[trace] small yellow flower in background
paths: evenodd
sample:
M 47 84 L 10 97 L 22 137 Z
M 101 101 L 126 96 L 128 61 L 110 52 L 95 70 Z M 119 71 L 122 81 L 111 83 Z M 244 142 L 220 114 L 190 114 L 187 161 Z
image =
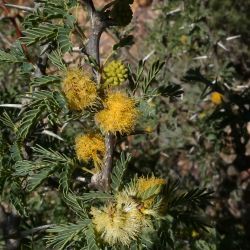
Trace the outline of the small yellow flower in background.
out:
M 210 98 L 213 104 L 218 105 L 220 105 L 222 103 L 223 99 L 223 95 L 221 93 L 217 92 L 212 92 Z
M 195 230 L 194 231 L 193 229 L 191 234 L 192 238 L 196 238 L 199 237 L 200 234 Z
M 70 109 L 80 111 L 94 103 L 94 102 L 97 97 L 97 89 L 95 83 L 91 80 L 89 75 L 81 70 L 81 69 L 76 68 L 74 69 L 69 69 L 67 72 L 65 77 L 63 81 L 62 89 L 67 99 L 68 103 Z
M 106 206 L 100 209 L 92 207 L 91 209 L 92 221 L 96 230 L 96 231 L 105 242 L 111 245 L 120 244 L 127 246 L 134 240 L 138 238 L 142 230 L 145 226 L 143 216 L 137 208 L 138 204 L 131 198 L 122 196 L 117 196 L 117 204 L 111 203 Z
M 105 66 L 103 70 L 102 77 L 104 81 L 104 85 L 105 87 L 110 86 L 117 86 L 122 84 L 127 78 L 127 69 L 124 64 L 120 61 L 113 61 L 106 66 Z
M 75 142 L 75 146 L 76 154 L 79 160 L 87 161 L 92 160 L 93 160 L 96 170 L 100 170 L 100 166 L 102 162 L 102 159 L 105 153 L 105 143 L 103 137 L 99 134 L 91 133 L 89 134 L 83 135 L 76 137 Z
M 180 38 L 180 42 L 184 45 L 188 43 L 188 36 L 186 35 L 182 35 Z
M 203 119 L 207 116 L 206 112 L 202 111 L 204 112 L 199 113 L 199 117 L 198 115 L 199 119 Z
M 107 97 L 104 101 L 104 109 L 97 113 L 95 117 L 97 122 L 103 131 L 108 132 L 117 133 L 115 132 L 126 133 L 130 133 L 134 129 L 138 115 L 138 111 L 135 106 L 135 102 L 132 98 L 128 97 L 125 93 L 115 92 L 114 93 L 110 92 Z

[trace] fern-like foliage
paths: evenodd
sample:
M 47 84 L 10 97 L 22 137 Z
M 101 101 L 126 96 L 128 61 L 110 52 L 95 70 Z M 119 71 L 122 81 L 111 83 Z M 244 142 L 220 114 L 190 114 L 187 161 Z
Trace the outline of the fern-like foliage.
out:
M 85 231 L 88 230 L 89 225 L 90 221 L 87 219 L 82 221 L 81 221 L 76 224 L 70 223 L 72 224 L 59 225 L 61 226 L 56 226 L 50 229 L 48 229 L 48 233 L 52 235 L 48 236 L 47 237 L 47 242 L 48 246 L 53 248 L 54 249 L 62 250 L 67 248 L 76 246 L 78 240 L 81 241 L 82 237 L 83 236 Z M 54 233 L 58 233 L 56 237 L 55 238 Z
M 27 111 L 25 111 L 20 122 L 20 124 L 18 130 L 19 137 L 25 139 L 30 132 L 38 123 L 42 118 L 47 116 L 48 120 L 51 124 L 56 124 L 60 123 L 58 116 L 64 107 L 62 107 L 60 102 L 62 99 L 59 100 L 58 98 L 60 94 L 57 92 L 53 92 L 42 90 L 41 91 L 37 91 L 30 95 L 30 94 L 26 95 L 25 98 L 28 98 L 32 101 L 26 106 Z
M 62 71 L 65 71 L 66 69 L 66 67 L 63 61 L 62 56 L 62 52 L 60 50 L 56 50 L 54 51 L 50 54 L 48 56 L 50 60 L 52 63 L 53 64 L 59 69 Z
M 22 63 L 27 62 L 26 56 L 22 47 L 19 41 L 18 41 L 14 43 L 9 52 L 6 52 L 2 50 L 0 50 L 0 63 Z
M 30 28 L 23 32 L 25 36 L 20 40 L 28 46 L 33 45 L 33 44 L 38 42 L 45 41 L 45 42 L 56 37 L 57 35 L 58 30 L 58 26 L 50 24 L 45 24 L 47 25 L 42 24 L 38 27 Z
M 99 248 L 96 240 L 94 228 L 93 228 L 92 224 L 89 224 L 87 230 L 85 232 L 86 239 L 87 243 L 86 247 L 84 249 L 90 250 L 94 249 L 92 250 L 100 250 L 100 248 Z
M 59 83 L 60 85 L 61 78 L 57 76 L 41 76 L 43 77 L 38 77 L 33 79 L 30 84 L 35 87 L 40 87 L 52 85 L 54 86 L 54 85 L 58 86 Z
M 81 200 L 85 203 L 95 202 L 96 201 L 101 202 L 105 202 L 111 199 L 113 199 L 113 196 L 111 194 L 102 192 L 100 191 L 92 191 L 82 194 L 80 200 Z
M 124 155 L 126 154 L 122 153 L 120 158 L 121 159 L 117 161 L 116 164 L 113 169 L 111 177 L 111 187 L 113 191 L 113 192 L 117 192 L 122 186 L 123 178 L 125 173 L 127 169 L 128 164 L 131 158 L 131 156 L 130 155 L 126 156 Z

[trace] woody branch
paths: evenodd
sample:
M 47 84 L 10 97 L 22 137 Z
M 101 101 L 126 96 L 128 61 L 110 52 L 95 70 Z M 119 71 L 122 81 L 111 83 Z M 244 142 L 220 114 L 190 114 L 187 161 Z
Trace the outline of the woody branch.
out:
M 100 58 L 99 51 L 100 39 L 103 31 L 110 26 L 115 24 L 111 20 L 106 17 L 103 12 L 97 11 L 94 5 L 92 0 L 81 0 L 80 3 L 86 7 L 91 20 L 91 30 L 90 34 L 89 39 L 86 46 L 86 53 L 95 60 L 98 66 L 100 66 Z M 115 136 L 111 133 L 107 133 L 105 136 L 105 144 L 106 150 L 104 158 L 103 167 L 101 172 L 96 174 L 92 176 L 91 181 L 92 182 L 88 185 L 92 188 L 96 188 L 105 191 L 109 189 L 110 185 L 110 177 L 112 169 L 112 165 L 113 153 L 115 145 Z M 98 76 L 95 77 L 98 79 Z

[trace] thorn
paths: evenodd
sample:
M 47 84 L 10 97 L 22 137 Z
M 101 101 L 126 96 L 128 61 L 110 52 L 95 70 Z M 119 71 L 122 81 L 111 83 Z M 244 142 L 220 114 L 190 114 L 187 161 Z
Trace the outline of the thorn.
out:
M 204 55 L 206 56 L 202 56 L 194 57 L 193 60 L 197 60 L 208 59 L 208 56 Z
M 0 107 L 4 107 L 15 108 L 22 109 L 23 107 L 23 105 L 21 104 L 0 104 Z
M 42 133 L 43 134 L 45 134 L 53 137 L 59 140 L 64 141 L 64 139 L 58 135 L 51 131 L 47 130 L 43 130 Z
M 226 41 L 228 41 L 240 38 L 242 36 L 240 35 L 234 35 L 236 36 L 231 36 L 226 38 Z
M 35 9 L 27 6 L 16 5 L 12 4 L 5 4 L 5 6 L 10 8 L 14 8 L 28 12 L 33 12 L 34 10 Z
M 226 51 L 228 51 L 230 50 L 226 48 L 222 43 L 223 42 L 218 41 L 220 42 L 217 43 L 218 45 L 219 46 Z

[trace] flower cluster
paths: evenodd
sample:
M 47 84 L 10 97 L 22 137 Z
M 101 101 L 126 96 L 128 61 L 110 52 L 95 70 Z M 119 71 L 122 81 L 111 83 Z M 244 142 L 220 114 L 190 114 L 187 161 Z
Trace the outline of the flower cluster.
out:
M 96 170 L 99 171 L 105 151 L 105 145 L 103 137 L 99 134 L 91 133 L 89 134 L 83 135 L 76 137 L 75 144 L 75 148 L 78 159 L 81 160 L 86 161 L 93 160 Z
M 104 132 L 111 132 L 115 134 L 116 132 L 125 133 L 129 133 L 134 129 L 138 115 L 138 111 L 135 106 L 135 101 L 131 98 L 126 95 L 126 94 L 118 92 L 113 92 L 115 93 L 110 92 L 106 98 L 103 103 L 104 109 L 96 114 L 96 120 L 99 125 Z
M 135 240 L 142 229 L 142 226 L 146 226 L 142 215 L 137 208 L 137 204 L 132 198 L 121 196 L 117 196 L 117 203 L 111 203 L 106 206 L 100 209 L 92 208 L 91 213 L 93 217 L 92 221 L 95 226 L 96 231 L 107 244 L 114 245 L 121 242 L 124 245 L 130 245 L 131 240 Z
M 89 106 L 92 105 L 97 97 L 97 89 L 95 83 L 91 80 L 89 75 L 81 70 L 76 68 L 74 69 L 70 69 L 68 70 L 64 79 L 62 89 L 67 99 L 68 103 L 70 109 L 80 111 Z
M 102 77 L 104 81 L 104 86 L 117 86 L 121 84 L 126 80 L 127 76 L 127 69 L 124 64 L 120 61 L 111 61 L 103 70 Z
M 161 192 L 166 182 L 165 180 L 153 177 L 149 178 L 140 178 L 134 183 L 117 194 L 114 201 L 110 202 L 100 209 L 92 207 L 91 212 L 92 218 L 92 222 L 97 233 L 101 237 L 103 241 L 111 245 L 120 244 L 127 246 L 129 246 L 132 241 L 138 239 L 143 231 L 143 230 L 151 228 L 152 224 L 150 220 L 152 216 L 158 215 L 163 201 L 161 198 Z

